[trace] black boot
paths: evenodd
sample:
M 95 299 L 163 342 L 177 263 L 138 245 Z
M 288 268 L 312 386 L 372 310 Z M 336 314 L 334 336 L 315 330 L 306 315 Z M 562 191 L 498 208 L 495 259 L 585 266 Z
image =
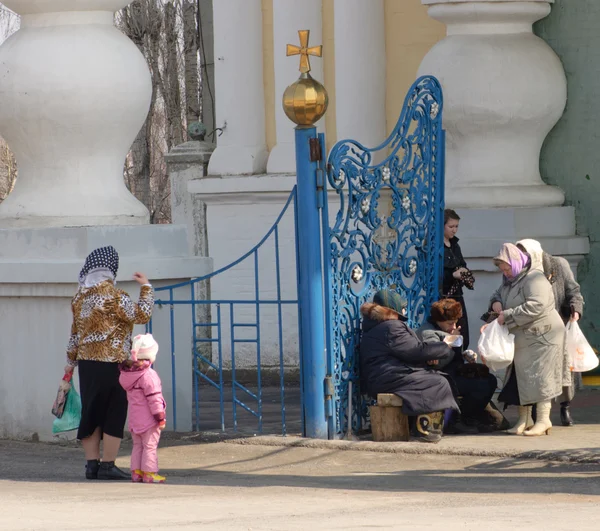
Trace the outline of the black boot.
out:
M 86 470 L 85 475 L 87 480 L 93 480 L 98 479 L 98 474 L 100 462 L 97 458 L 92 460 L 88 460 L 86 466 Z
M 441 440 L 444 426 L 444 412 L 434 412 L 427 414 L 423 414 L 416 417 L 412 431 L 412 434 L 418 441 L 432 443 L 437 443 Z
M 97 476 L 97 480 L 131 480 L 131 475 L 128 473 L 126 473 L 117 467 L 114 462 L 101 462 L 99 468 Z
M 480 416 L 480 422 L 478 425 L 479 432 L 485 433 L 489 433 L 497 431 L 503 431 L 509 429 L 510 425 L 508 421 L 504 416 L 497 408 L 493 402 L 489 402 L 484 409 Z
M 560 414 L 561 418 L 561 422 L 563 426 L 573 426 L 574 424 L 573 420 L 570 413 L 570 402 L 563 402 L 560 404 L 561 406 Z

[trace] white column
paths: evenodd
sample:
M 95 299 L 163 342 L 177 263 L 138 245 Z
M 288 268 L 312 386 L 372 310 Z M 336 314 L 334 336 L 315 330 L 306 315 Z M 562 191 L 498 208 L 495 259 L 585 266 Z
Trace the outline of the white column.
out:
M 446 162 L 446 202 L 450 207 L 485 208 L 562 205 L 564 193 L 557 188 L 545 185 L 540 176 L 539 159 L 542 142 L 564 112 L 567 92 L 566 78 L 560 59 L 545 42 L 532 33 L 532 24 L 550 14 L 552 0 L 509 1 L 499 0 L 471 0 L 466 3 L 444 0 L 421 0 L 429 9 L 429 16 L 447 25 L 447 37 L 432 48 L 420 66 L 419 75 L 432 74 L 440 80 L 444 91 L 444 126 L 447 131 Z
M 296 81 L 299 75 L 299 57 L 286 57 L 285 51 L 287 43 L 298 45 L 298 30 L 310 29 L 310 37 L 309 46 L 314 46 L 322 44 L 322 0 L 303 0 L 301 9 L 298 9 L 298 0 L 275 0 L 273 4 L 274 36 L 275 96 L 277 143 L 270 152 L 267 169 L 268 173 L 292 173 L 296 171 L 295 160 L 294 133 L 294 125 L 284 113 L 281 99 L 287 86 Z M 323 62 L 321 58 L 310 57 L 311 63 L 311 76 L 323 83 Z
M 354 138 L 368 147 L 374 147 L 385 139 L 386 127 L 385 98 L 386 72 L 384 10 L 384 0 L 334 0 L 335 85 L 336 125 L 338 140 Z
M 15 189 L 0 206 L 0 227 L 31 227 L 148 224 L 148 211 L 125 187 L 123 173 L 125 157 L 147 115 L 151 94 L 151 81 L 147 63 L 134 44 L 113 26 L 113 12 L 127 5 L 130 0 L 88 0 L 83 8 L 80 0 L 5 0 L 3 4 L 22 15 L 21 29 L 0 46 L 0 132 L 16 155 L 19 173 Z
M 215 175 L 249 174 L 262 173 L 266 170 L 267 155 L 265 133 L 265 115 L 263 69 L 262 20 L 261 0 L 213 0 L 215 74 L 216 126 L 224 128 L 223 135 L 216 137 L 217 147 L 211 158 L 209 165 L 209 173 Z

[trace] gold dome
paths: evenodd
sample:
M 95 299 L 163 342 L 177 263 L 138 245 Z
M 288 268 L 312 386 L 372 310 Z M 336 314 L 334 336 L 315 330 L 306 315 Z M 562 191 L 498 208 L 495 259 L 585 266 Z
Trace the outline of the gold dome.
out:
M 283 96 L 283 108 L 285 113 L 291 121 L 302 126 L 310 126 L 317 122 L 326 112 L 328 104 L 328 95 L 324 86 L 320 83 L 311 77 L 309 73 L 306 72 L 301 74 L 300 78 L 286 89 Z

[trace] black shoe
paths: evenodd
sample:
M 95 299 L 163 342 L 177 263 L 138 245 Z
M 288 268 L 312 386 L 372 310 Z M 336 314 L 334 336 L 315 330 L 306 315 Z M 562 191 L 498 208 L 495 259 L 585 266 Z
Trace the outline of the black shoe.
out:
M 114 462 L 101 462 L 99 468 L 97 475 L 97 480 L 131 480 L 131 475 L 123 471 L 116 466 Z
M 574 423 L 570 413 L 570 405 L 568 404 L 564 404 L 566 405 L 561 404 L 560 416 L 562 425 L 567 427 L 575 425 L 574 424 Z
M 98 473 L 100 465 L 100 461 L 97 459 L 92 460 L 88 460 L 86 466 L 86 470 L 85 475 L 87 480 L 94 480 L 98 479 Z
M 412 430 L 412 434 L 415 439 L 421 442 L 433 443 L 437 443 L 442 439 L 444 420 L 444 416 L 443 412 L 434 412 L 432 413 L 419 415 L 416 419 Z

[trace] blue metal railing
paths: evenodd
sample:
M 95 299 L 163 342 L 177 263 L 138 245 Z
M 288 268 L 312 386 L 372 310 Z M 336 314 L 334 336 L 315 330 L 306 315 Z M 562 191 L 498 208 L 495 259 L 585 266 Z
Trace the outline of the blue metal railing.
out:
M 224 315 L 228 315 L 229 327 L 229 346 L 231 353 L 231 401 L 234 432 L 238 430 L 238 406 L 258 420 L 257 431 L 263 433 L 263 386 L 262 375 L 261 306 L 277 307 L 277 336 L 279 360 L 279 397 L 281 404 L 281 434 L 287 434 L 283 315 L 283 306 L 298 306 L 297 298 L 283 298 L 282 293 L 280 238 L 280 223 L 292 205 L 293 210 L 294 238 L 297 234 L 296 211 L 296 187 L 294 187 L 274 223 L 257 245 L 233 262 L 207 275 L 176 284 L 156 288 L 156 305 L 169 306 L 172 400 L 174 427 L 176 431 L 177 385 L 175 359 L 177 337 L 175 331 L 175 306 L 189 306 L 191 310 L 192 328 L 193 391 L 194 395 L 195 430 L 200 431 L 201 396 L 200 387 L 202 381 L 219 393 L 220 430 L 225 431 L 226 387 L 223 358 L 224 354 L 223 343 L 226 339 Z M 216 277 L 229 271 L 246 261 L 251 262 L 254 272 L 254 282 L 253 299 L 202 299 L 197 297 L 198 288 L 207 284 Z M 275 264 L 274 278 L 276 299 L 261 297 L 259 259 L 260 251 L 271 236 L 274 244 Z M 237 345 L 256 345 L 256 389 L 252 390 L 237 379 L 236 368 L 236 355 Z M 243 321 L 237 322 L 235 309 L 240 307 L 253 307 L 255 312 L 254 322 Z M 199 322 L 198 309 L 204 306 L 210 311 L 210 322 Z M 189 298 L 178 299 L 175 292 L 189 287 Z M 241 337 L 235 331 L 254 330 L 254 337 Z M 201 351 L 203 345 L 211 345 L 211 360 Z M 207 329 L 211 332 L 203 334 L 198 332 Z M 152 320 L 147 331 L 152 332 Z M 303 399 L 300 391 L 301 404 Z M 217 360 L 212 359 L 216 354 Z

